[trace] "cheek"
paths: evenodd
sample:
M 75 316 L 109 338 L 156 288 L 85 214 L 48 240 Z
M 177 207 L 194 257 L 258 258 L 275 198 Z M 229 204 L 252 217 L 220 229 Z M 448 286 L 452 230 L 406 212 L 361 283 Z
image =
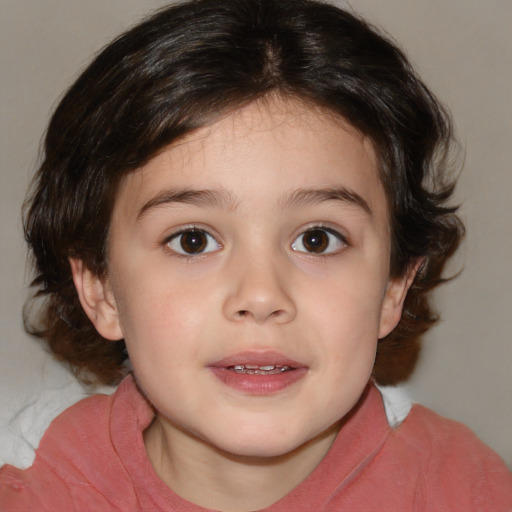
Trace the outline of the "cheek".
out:
M 386 281 L 381 272 L 377 272 L 371 268 L 354 265 L 340 271 L 327 274 L 318 282 L 299 291 L 300 295 L 307 303 L 303 310 L 314 312 L 323 328 L 334 332 L 343 333 L 357 339 L 358 335 L 377 339 L 386 285 Z
M 132 363 L 136 360 L 150 360 L 157 365 L 164 364 L 166 359 L 173 361 L 195 350 L 196 345 L 194 341 L 200 332 L 205 334 L 205 322 L 212 322 L 210 316 L 214 309 L 202 287 L 173 280 L 163 280 L 160 273 L 153 277 L 148 272 L 143 278 L 126 279 L 115 291 L 116 301 L 119 313 L 120 322 Z
M 367 383 L 373 369 L 377 347 L 380 321 L 384 290 L 383 279 L 376 275 L 370 276 L 370 272 L 366 272 L 367 279 L 363 278 L 364 274 L 360 274 L 358 279 L 351 273 L 329 279 L 323 293 L 308 293 L 309 312 L 314 312 L 314 317 L 307 318 L 304 331 L 308 333 L 308 338 L 316 342 L 310 344 L 315 352 L 316 360 L 322 362 L 318 365 L 329 379 L 332 403 L 328 404 L 334 408 L 347 403 L 351 404 L 357 393 L 353 397 L 350 390 L 361 390 Z M 338 401 L 340 393 L 348 395 L 343 400 Z M 316 327 L 316 332 L 311 329 L 312 325 Z

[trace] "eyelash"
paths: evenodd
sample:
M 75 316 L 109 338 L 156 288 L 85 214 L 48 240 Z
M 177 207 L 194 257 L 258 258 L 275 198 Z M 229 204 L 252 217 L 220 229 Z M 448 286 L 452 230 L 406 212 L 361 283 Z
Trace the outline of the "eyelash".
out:
M 169 236 L 163 241 L 163 245 L 168 248 L 175 256 L 186 258 L 191 258 L 214 252 L 222 248 L 222 246 L 212 234 L 206 228 L 199 226 L 191 225 L 183 228 Z M 336 254 L 341 250 L 349 245 L 346 237 L 337 231 L 329 227 L 322 225 L 313 225 L 302 231 L 293 241 L 291 245 L 292 250 L 312 256 L 322 256 L 324 257 Z M 196 233 L 207 238 L 202 241 L 204 245 L 197 245 L 197 251 L 191 250 L 187 250 L 184 246 L 184 235 L 191 235 Z M 318 251 L 307 249 L 304 244 L 304 237 L 309 234 L 314 237 L 308 242 L 311 244 L 320 244 Z M 191 238 L 188 242 L 192 245 L 198 240 L 199 236 Z M 321 239 L 320 234 L 327 234 L 327 240 Z M 174 242 L 178 242 L 180 247 L 174 247 L 170 244 Z M 328 249 L 334 243 L 338 246 Z M 215 243 L 215 248 L 210 246 Z M 327 242 L 327 245 L 321 245 Z M 194 249 L 192 246 L 188 249 Z M 299 248 L 299 243 L 302 248 Z
M 336 254 L 349 245 L 347 238 L 335 229 L 322 225 L 313 225 L 302 231 L 295 239 L 291 246 L 293 251 L 301 252 L 311 256 L 320 256 L 324 257 Z M 307 250 L 304 246 L 304 237 L 309 234 L 313 235 L 319 233 L 328 234 L 327 247 L 319 247 L 323 250 L 317 252 L 313 250 Z M 297 241 L 301 239 L 301 244 L 306 250 L 297 249 Z M 329 248 L 333 243 L 337 244 L 337 247 L 329 249 Z M 315 243 L 314 238 L 313 239 L 313 243 Z
M 183 228 L 166 238 L 163 243 L 167 247 L 177 256 L 187 258 L 195 257 L 212 252 L 221 248 L 221 244 L 217 241 L 215 237 L 208 232 L 208 230 L 202 227 L 192 225 Z M 207 237 L 206 245 L 200 246 L 198 252 L 191 251 L 188 253 L 183 245 L 185 242 L 183 237 L 188 234 L 192 234 L 196 233 Z M 179 241 L 179 244 L 183 250 L 181 253 L 177 248 L 170 246 L 173 241 Z M 213 249 L 209 246 L 214 242 L 217 247 Z M 193 239 L 188 241 L 193 243 Z

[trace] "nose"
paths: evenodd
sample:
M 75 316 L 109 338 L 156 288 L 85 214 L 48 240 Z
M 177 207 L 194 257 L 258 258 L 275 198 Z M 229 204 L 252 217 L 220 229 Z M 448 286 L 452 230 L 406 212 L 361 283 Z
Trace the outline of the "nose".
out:
M 224 314 L 229 320 L 237 322 L 250 321 L 258 324 L 262 324 L 270 322 L 278 324 L 286 324 L 296 317 L 296 305 L 290 294 L 291 275 L 285 264 L 280 265 L 278 259 L 264 256 L 254 257 L 247 258 L 239 258 L 243 261 L 232 261 L 230 265 L 228 294 L 224 303 Z

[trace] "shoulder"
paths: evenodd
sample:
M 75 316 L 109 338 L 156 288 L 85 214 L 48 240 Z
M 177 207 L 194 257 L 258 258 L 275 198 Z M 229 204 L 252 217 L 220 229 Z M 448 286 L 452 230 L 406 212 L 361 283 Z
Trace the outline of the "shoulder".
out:
M 406 418 L 400 426 L 394 430 L 393 436 L 402 442 L 419 455 L 440 451 L 446 456 L 462 456 L 464 461 L 477 464 L 489 461 L 501 461 L 498 455 L 481 441 L 468 427 L 461 423 L 441 416 L 426 407 L 415 404 Z
M 469 428 L 458 422 L 445 418 L 422 406 L 415 404 L 402 424 L 392 432 L 389 442 L 396 455 L 408 470 L 416 476 L 418 486 L 431 496 L 442 495 L 448 510 L 512 511 L 512 474 L 498 455 L 481 441 L 477 437 Z
M 81 501 L 86 508 L 95 503 L 95 510 L 116 510 L 105 497 L 104 488 L 113 496 L 130 496 L 126 484 L 130 478 L 112 440 L 112 424 L 113 410 L 129 403 L 134 395 L 135 384 L 123 382 L 113 396 L 95 395 L 82 400 L 62 413 L 53 421 L 43 437 L 37 451 L 34 464 L 26 470 L 20 470 L 10 466 L 4 466 L 0 471 L 0 509 L 8 511 L 27 510 L 37 502 L 38 510 L 55 510 L 59 507 L 64 510 L 80 510 L 78 505 Z

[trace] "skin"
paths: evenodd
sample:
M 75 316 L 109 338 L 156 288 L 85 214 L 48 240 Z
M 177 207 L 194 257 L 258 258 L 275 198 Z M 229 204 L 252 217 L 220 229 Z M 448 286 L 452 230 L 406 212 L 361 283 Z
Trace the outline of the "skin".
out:
M 254 103 L 168 147 L 139 170 L 125 178 L 118 193 L 111 225 L 108 279 L 100 280 L 77 260 L 71 261 L 75 283 L 85 310 L 103 337 L 126 341 L 137 382 L 158 413 L 144 435 L 147 452 L 157 474 L 180 496 L 201 506 L 226 511 L 255 510 L 271 505 L 300 483 L 322 460 L 335 438 L 342 418 L 354 407 L 370 379 L 378 341 L 397 325 L 412 275 L 389 279 L 390 237 L 386 197 L 379 178 L 376 155 L 371 143 L 341 119 L 296 101 L 276 99 Z M 212 363 L 244 351 L 258 354 L 271 350 L 299 362 L 306 370 L 299 380 L 277 392 L 253 394 L 225 385 L 211 370 Z M 199 253 L 187 254 L 180 242 L 192 240 L 182 232 L 193 228 L 207 245 Z M 324 240 L 319 252 L 310 251 L 312 238 Z

